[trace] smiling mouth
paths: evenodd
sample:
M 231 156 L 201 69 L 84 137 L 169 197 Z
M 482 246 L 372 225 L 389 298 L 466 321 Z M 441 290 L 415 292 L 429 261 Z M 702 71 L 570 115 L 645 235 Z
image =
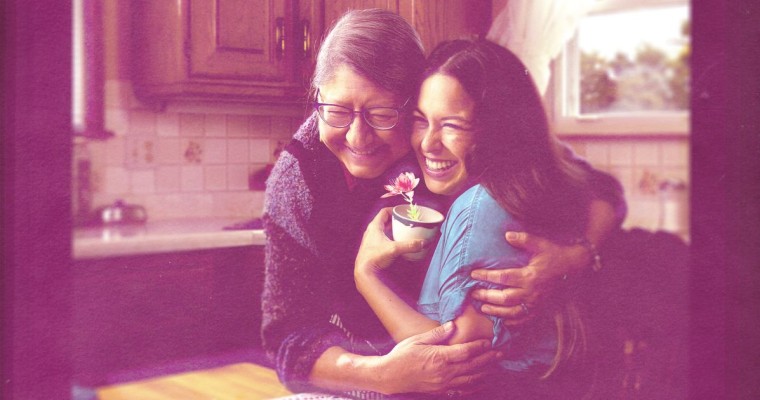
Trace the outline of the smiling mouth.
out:
M 432 172 L 438 173 L 446 171 L 450 169 L 458 163 L 457 161 L 435 161 L 425 157 L 425 162 L 426 168 Z
M 377 153 L 380 147 L 371 148 L 367 149 L 357 149 L 347 146 L 346 145 L 346 149 L 352 154 L 356 156 L 362 157 L 371 156 Z

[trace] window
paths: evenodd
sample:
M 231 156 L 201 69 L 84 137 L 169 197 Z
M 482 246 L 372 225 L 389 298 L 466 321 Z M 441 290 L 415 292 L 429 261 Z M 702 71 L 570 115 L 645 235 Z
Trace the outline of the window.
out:
M 620 133 L 625 134 L 688 133 L 690 28 L 689 5 L 687 0 L 597 0 L 591 12 L 583 18 L 575 35 L 555 62 L 553 77 L 553 119 L 558 133 Z

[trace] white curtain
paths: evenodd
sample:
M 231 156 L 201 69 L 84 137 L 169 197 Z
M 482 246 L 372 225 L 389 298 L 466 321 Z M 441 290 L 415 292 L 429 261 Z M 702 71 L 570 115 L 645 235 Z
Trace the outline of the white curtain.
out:
M 519 57 L 528 69 L 542 95 L 546 92 L 550 76 L 550 63 L 559 53 L 565 44 L 573 35 L 581 18 L 586 14 L 593 0 L 508 0 L 507 6 L 497 14 L 487 35 L 488 39 L 509 49 Z

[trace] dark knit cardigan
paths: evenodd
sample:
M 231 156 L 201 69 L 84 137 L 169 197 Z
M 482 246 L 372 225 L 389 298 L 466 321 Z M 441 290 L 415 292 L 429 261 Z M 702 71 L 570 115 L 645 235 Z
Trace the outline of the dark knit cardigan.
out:
M 319 140 L 315 113 L 307 119 L 281 154 L 267 181 L 263 220 L 267 238 L 265 253 L 265 280 L 262 299 L 262 338 L 265 351 L 275 365 L 280 380 L 293 392 L 316 390 L 308 384 L 308 377 L 315 362 L 329 347 L 338 346 L 358 354 L 385 354 L 394 343 L 356 288 L 353 279 L 355 255 L 366 225 L 380 208 L 403 203 L 399 197 L 379 199 L 384 192 L 383 185 L 403 171 L 412 171 L 421 177 L 416 161 L 411 153 L 379 178 L 371 180 L 357 180 L 357 185 L 350 190 L 340 162 Z M 394 289 L 415 304 L 426 265 L 397 262 L 389 272 L 393 277 Z M 583 160 L 575 158 L 591 172 L 592 190 L 595 195 L 617 207 L 621 223 L 626 212 L 622 189 L 615 179 L 593 169 Z M 415 192 L 415 203 L 431 206 L 446 213 L 446 200 L 430 194 L 421 183 Z
M 290 389 L 297 392 L 316 389 L 308 385 L 308 376 L 317 358 L 330 347 L 337 346 L 359 354 L 380 354 L 388 351 L 394 343 L 369 306 L 356 289 L 353 277 L 355 255 L 366 225 L 381 207 L 403 204 L 401 197 L 379 199 L 385 191 L 383 185 L 403 171 L 412 171 L 420 177 L 419 168 L 411 153 L 378 179 L 357 181 L 356 186 L 350 190 L 339 160 L 318 139 L 316 119 L 313 114 L 299 129 L 293 140 L 282 152 L 267 181 L 263 221 L 267 237 L 265 253 L 265 281 L 262 300 L 262 336 L 264 349 L 275 365 L 279 378 Z M 393 266 L 399 290 L 414 303 L 425 265 L 418 263 Z M 441 208 L 440 203 L 420 184 L 415 194 L 416 203 Z

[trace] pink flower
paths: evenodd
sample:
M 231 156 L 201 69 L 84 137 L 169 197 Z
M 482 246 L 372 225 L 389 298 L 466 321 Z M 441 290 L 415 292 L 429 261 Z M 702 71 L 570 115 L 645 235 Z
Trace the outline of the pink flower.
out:
M 416 178 L 414 174 L 410 172 L 403 172 L 388 185 L 383 186 L 389 192 L 381 196 L 382 199 L 396 195 L 405 195 L 412 199 L 414 191 L 419 182 L 419 178 Z
M 381 196 L 381 198 L 385 198 L 397 195 L 401 195 L 409 204 L 408 216 L 413 220 L 419 220 L 420 214 L 420 210 L 413 202 L 414 190 L 419 182 L 419 178 L 416 178 L 414 174 L 410 172 L 403 172 L 388 185 L 384 185 L 384 188 L 389 192 Z

